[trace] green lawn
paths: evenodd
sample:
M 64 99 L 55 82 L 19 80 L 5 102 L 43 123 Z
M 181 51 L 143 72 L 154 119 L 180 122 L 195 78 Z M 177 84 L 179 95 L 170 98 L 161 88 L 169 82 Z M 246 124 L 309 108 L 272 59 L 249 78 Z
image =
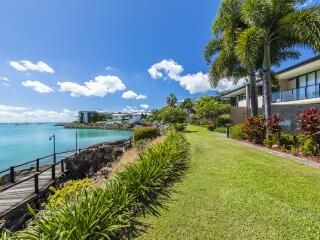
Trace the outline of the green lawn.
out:
M 140 235 L 138 239 L 264 239 L 320 239 L 320 169 L 313 168 L 242 145 L 225 139 L 223 135 L 211 132 L 203 128 L 195 127 L 189 127 L 186 135 L 192 146 L 193 155 L 190 168 L 185 178 L 174 186 L 176 192 L 166 205 L 167 209 L 161 209 L 159 217 L 148 215 L 139 219 L 150 225 L 145 233 Z

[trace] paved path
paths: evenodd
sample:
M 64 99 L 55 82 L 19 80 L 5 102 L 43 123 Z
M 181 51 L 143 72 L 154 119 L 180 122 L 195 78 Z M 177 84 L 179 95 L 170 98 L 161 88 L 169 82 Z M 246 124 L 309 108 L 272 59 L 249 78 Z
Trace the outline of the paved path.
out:
M 35 180 L 33 176 L 32 178 L 27 180 L 8 189 L 0 193 L 0 216 L 2 216 L 9 212 L 32 197 L 36 196 L 35 191 Z M 39 193 L 43 190 L 51 184 L 52 184 L 52 169 L 50 168 L 39 175 Z M 62 174 L 61 168 L 61 164 L 56 164 L 56 178 L 60 177 Z M 29 175 L 24 178 L 17 181 L 19 182 L 33 175 Z

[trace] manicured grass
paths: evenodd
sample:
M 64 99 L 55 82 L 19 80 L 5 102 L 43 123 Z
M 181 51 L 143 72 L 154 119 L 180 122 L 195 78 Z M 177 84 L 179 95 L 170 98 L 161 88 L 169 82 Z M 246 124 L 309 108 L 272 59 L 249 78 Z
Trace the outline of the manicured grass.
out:
M 214 132 L 223 133 L 224 135 L 227 131 L 226 127 L 219 127 L 215 129 Z
M 189 127 L 186 135 L 192 147 L 193 156 L 191 162 L 191 166 L 185 178 L 173 187 L 176 191 L 171 200 L 167 205 L 167 209 L 161 209 L 159 217 L 148 215 L 140 219 L 149 226 L 144 233 L 140 235 L 138 239 L 264 239 L 319 239 L 320 233 L 320 169 L 313 168 L 242 145 L 225 139 L 223 135 L 215 133 L 199 127 Z

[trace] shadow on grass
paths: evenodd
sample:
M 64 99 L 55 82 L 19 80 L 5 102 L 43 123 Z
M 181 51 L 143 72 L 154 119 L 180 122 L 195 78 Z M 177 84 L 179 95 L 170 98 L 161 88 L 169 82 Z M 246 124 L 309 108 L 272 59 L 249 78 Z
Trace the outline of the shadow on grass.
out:
M 183 133 L 195 133 L 199 131 L 196 130 L 184 130 Z

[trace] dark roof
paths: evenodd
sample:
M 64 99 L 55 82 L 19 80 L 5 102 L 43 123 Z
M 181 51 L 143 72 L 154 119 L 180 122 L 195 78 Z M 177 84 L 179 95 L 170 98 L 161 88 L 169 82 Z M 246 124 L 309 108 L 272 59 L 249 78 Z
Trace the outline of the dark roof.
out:
M 278 75 L 294 69 L 302 66 L 312 62 L 320 59 L 320 55 L 316 55 L 318 56 L 313 57 L 301 62 L 291 66 L 276 73 Z

